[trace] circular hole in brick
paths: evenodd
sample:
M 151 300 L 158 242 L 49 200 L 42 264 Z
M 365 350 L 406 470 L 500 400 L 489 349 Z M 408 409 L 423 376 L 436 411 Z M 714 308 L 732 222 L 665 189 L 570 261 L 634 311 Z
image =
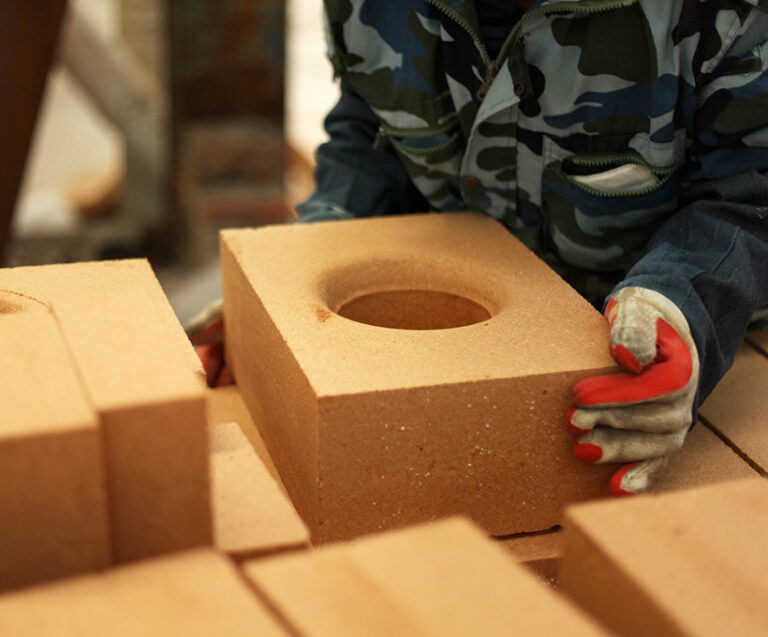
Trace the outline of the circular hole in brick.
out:
M 6 290 L 0 289 L 0 315 L 37 310 L 49 310 L 48 306 L 44 303 L 38 300 L 17 292 L 10 290 Z
M 434 330 L 455 328 L 483 322 L 491 318 L 490 312 L 480 304 L 470 299 L 450 293 L 428 290 L 395 290 L 375 292 L 356 297 L 342 304 L 336 311 L 340 316 L 357 322 L 380 327 L 411 330 Z

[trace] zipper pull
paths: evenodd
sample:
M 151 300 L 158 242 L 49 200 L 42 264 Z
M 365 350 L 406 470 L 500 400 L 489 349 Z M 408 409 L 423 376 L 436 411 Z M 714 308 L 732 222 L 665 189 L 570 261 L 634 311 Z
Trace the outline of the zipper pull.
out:
M 489 89 L 499 70 L 499 68 L 494 61 L 490 60 L 486 62 L 485 77 L 483 83 L 476 93 L 476 97 L 481 101 L 483 100 Z
M 387 135 L 382 126 L 380 126 L 374 139 L 372 146 L 373 150 L 379 151 L 383 150 L 388 140 Z

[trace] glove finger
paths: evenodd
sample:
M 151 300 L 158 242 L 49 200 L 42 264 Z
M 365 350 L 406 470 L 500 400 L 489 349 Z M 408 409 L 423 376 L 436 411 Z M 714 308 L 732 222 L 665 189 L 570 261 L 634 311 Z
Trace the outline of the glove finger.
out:
M 197 345 L 205 343 L 194 343 L 194 336 L 198 333 L 204 331 L 208 327 L 222 319 L 223 313 L 223 299 L 218 299 L 208 305 L 200 312 L 188 321 L 184 326 L 185 331 L 190 338 L 193 339 L 193 344 Z
M 632 295 L 616 305 L 615 314 L 611 305 L 606 310 L 607 314 L 614 316 L 611 328 L 610 350 L 613 357 L 621 367 L 635 373 L 639 373 L 654 361 L 657 355 L 657 342 L 656 323 L 659 313 L 655 307 L 649 304 L 645 300 Z
M 657 362 L 638 374 L 632 373 L 622 373 L 591 377 L 581 381 L 574 386 L 573 393 L 575 406 L 606 406 L 624 403 L 635 403 L 656 400 L 670 400 L 675 398 L 675 393 L 686 388 L 693 374 L 693 364 L 691 354 L 686 344 L 675 330 L 664 319 L 657 319 L 657 335 L 658 347 Z
M 222 344 L 217 344 L 213 345 L 202 345 L 196 348 L 197 353 L 203 365 L 206 377 L 206 384 L 210 387 L 215 387 L 217 378 L 221 372 L 224 365 L 224 349 Z
M 626 465 L 613 474 L 610 483 L 610 488 L 612 495 L 618 496 L 625 495 L 632 495 L 643 492 L 648 490 L 659 473 L 667 463 L 668 457 L 661 457 L 633 463 Z
M 651 433 L 671 433 L 687 427 L 692 423 L 691 405 L 686 401 L 673 401 L 666 403 L 643 403 L 610 408 L 586 408 L 572 409 L 568 415 L 568 428 L 574 435 L 583 435 L 590 432 L 597 426 L 605 426 L 623 430 L 634 430 Z
M 591 432 L 580 437 L 574 441 L 574 453 L 579 459 L 592 464 L 602 464 L 612 462 L 630 462 L 644 460 L 668 455 L 680 449 L 687 433 L 687 428 L 671 433 L 649 433 L 626 430 L 618 430 L 607 427 L 598 426 Z
M 215 387 L 220 387 L 235 384 L 235 380 L 233 375 L 229 367 L 225 363 L 215 380 Z
M 203 329 L 189 336 L 192 346 L 213 345 L 222 343 L 224 338 L 223 325 L 223 319 L 218 319 Z

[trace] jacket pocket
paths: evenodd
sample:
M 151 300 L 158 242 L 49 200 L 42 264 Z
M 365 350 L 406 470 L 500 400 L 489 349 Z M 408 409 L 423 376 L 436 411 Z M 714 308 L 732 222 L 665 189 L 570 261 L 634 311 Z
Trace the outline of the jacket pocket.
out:
M 380 128 L 375 145 L 382 145 L 388 140 L 404 166 L 414 184 L 421 192 L 435 209 L 458 209 L 463 208 L 459 183 L 459 174 L 463 152 L 464 142 L 458 120 L 454 118 L 443 124 L 429 127 L 413 128 L 399 128 L 383 123 Z
M 671 161 L 664 165 L 652 165 L 635 151 L 606 155 L 574 155 L 566 152 L 550 140 L 545 140 L 542 182 L 542 211 L 545 222 L 545 231 L 551 246 L 564 261 L 578 267 L 599 271 L 626 270 L 641 256 L 647 243 L 661 223 L 676 209 L 680 191 L 679 164 L 671 144 L 668 155 Z
M 461 133 L 457 119 L 452 119 L 442 125 L 418 128 L 400 128 L 381 123 L 376 143 L 380 143 L 385 139 L 390 141 L 395 150 L 406 155 L 439 161 L 447 156 L 452 155 L 459 146 Z
M 648 163 L 638 154 L 625 154 L 627 155 L 597 156 L 575 155 L 564 160 L 561 164 L 562 176 L 572 185 L 596 197 L 621 198 L 630 198 L 641 197 L 662 189 L 672 177 L 677 167 L 676 162 L 665 166 L 655 166 Z

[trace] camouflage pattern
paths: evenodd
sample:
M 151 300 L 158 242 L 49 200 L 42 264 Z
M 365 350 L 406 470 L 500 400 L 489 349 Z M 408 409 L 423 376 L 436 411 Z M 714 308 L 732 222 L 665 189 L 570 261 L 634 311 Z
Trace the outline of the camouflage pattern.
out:
M 565 264 L 598 273 L 625 271 L 641 255 L 650 236 L 685 200 L 689 184 L 753 169 L 768 170 L 768 0 L 538 0 L 514 29 L 496 61 L 489 59 L 479 36 L 480 31 L 473 0 L 325 0 L 329 57 L 346 87 L 364 98 L 382 120 L 382 133 L 388 137 L 417 187 L 436 210 L 476 209 L 499 219 L 554 266 Z M 577 175 L 600 173 L 629 163 L 644 166 L 656 177 L 653 184 L 625 192 L 584 187 Z

